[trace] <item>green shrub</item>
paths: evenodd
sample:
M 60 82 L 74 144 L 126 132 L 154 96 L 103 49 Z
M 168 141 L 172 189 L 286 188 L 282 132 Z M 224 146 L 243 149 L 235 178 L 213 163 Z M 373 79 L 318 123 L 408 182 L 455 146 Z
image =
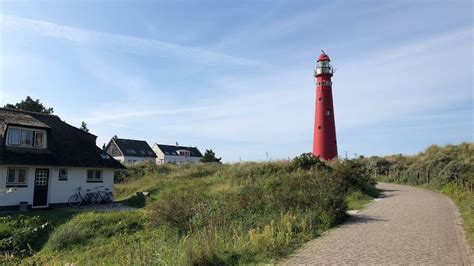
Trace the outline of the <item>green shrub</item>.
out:
M 366 206 L 365 205 L 369 203 L 372 198 L 358 190 L 357 190 L 350 192 L 346 198 L 346 202 L 349 210 L 359 210 Z
M 146 204 L 146 198 L 143 193 L 138 193 L 125 200 L 123 203 L 130 207 L 139 208 L 141 208 L 145 206 Z
M 7 253 L 20 256 L 28 254 L 31 248 L 48 230 L 50 226 L 47 222 L 43 221 L 39 216 L 27 217 L 29 216 L 20 215 L 15 217 L 9 216 L 0 217 L 0 254 Z
M 69 248 L 74 245 L 78 245 L 86 243 L 89 239 L 93 237 L 93 235 L 90 230 L 85 224 L 79 224 L 75 227 L 68 225 L 62 226 L 55 230 L 48 243 L 49 247 L 56 250 L 60 250 Z
M 296 157 L 291 161 L 290 166 L 294 169 L 302 169 L 307 170 L 311 169 L 322 170 L 328 170 L 329 168 L 326 164 L 319 159 L 319 157 L 315 157 L 312 153 L 304 153 L 299 156 Z
M 102 213 L 90 212 L 77 215 L 73 219 L 57 228 L 51 236 L 47 244 L 48 247 L 54 250 L 60 250 L 72 248 L 75 245 L 80 245 L 98 238 L 109 238 L 115 235 L 133 233 L 144 229 L 144 223 L 142 215 L 136 212 L 118 212 Z
M 39 263 L 62 264 L 73 262 L 86 265 L 106 264 L 112 260 L 129 265 L 169 264 L 178 265 L 229 265 L 263 263 L 271 263 L 277 258 L 290 253 L 299 246 L 345 218 L 347 192 L 362 191 L 359 187 L 374 189 L 374 181 L 363 176 L 366 170 L 362 165 L 350 160 L 337 161 L 327 164 L 310 155 L 304 155 L 290 162 L 284 161 L 260 163 L 180 165 L 152 166 L 147 164 L 133 166 L 126 170 L 122 183 L 114 185 L 119 197 L 129 204 L 138 207 L 143 207 L 140 211 L 120 213 L 91 213 L 79 214 L 54 232 L 47 243 L 47 247 L 31 260 Z M 147 191 L 151 194 L 146 198 L 135 196 L 137 191 Z
M 199 192 L 196 188 L 189 188 L 179 187 L 172 190 L 162 192 L 160 196 L 160 200 L 150 206 L 151 214 L 151 224 L 155 226 L 166 224 L 175 227 L 183 234 L 191 230 L 191 220 L 203 206 L 203 194 Z

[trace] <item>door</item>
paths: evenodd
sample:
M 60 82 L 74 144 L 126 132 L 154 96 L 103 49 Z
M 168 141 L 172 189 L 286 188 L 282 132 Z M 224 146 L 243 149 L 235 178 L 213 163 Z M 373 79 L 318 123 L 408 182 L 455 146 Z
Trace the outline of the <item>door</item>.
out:
M 48 195 L 49 173 L 49 169 L 36 169 L 35 173 L 34 192 L 33 203 L 33 207 L 47 207 L 48 205 Z

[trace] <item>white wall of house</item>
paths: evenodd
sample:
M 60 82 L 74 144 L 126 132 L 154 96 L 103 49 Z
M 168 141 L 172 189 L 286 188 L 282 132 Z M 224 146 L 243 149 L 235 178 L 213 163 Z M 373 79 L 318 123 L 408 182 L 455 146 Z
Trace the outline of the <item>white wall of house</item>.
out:
M 197 163 L 202 158 L 200 157 L 191 157 L 179 156 L 165 155 L 164 158 L 164 163 L 181 163 L 185 162 L 192 163 Z
M 63 167 L 27 166 L 8 166 L 2 165 L 0 168 L 0 206 L 12 206 L 19 205 L 19 201 L 25 201 L 29 204 L 33 203 L 35 172 L 37 168 L 45 169 L 49 169 L 48 204 L 63 203 L 67 203 L 70 196 L 74 194 L 77 188 L 81 185 L 84 192 L 88 189 L 95 190 L 95 187 L 99 186 L 103 186 L 113 192 L 114 169 Z M 27 187 L 21 187 L 13 188 L 13 192 L 7 193 L 6 192 L 9 188 L 6 187 L 7 181 L 7 168 L 27 168 Z M 87 170 L 102 170 L 102 182 L 98 183 L 94 182 L 87 182 Z M 68 168 L 68 176 L 67 180 L 59 180 L 59 168 Z
M 163 152 L 159 149 L 157 145 L 155 144 L 152 148 L 152 149 L 155 153 L 157 157 L 156 160 L 156 164 L 161 165 L 159 164 L 163 164 L 165 163 L 164 160 L 165 159 L 164 156 L 165 156 Z
M 152 162 L 156 161 L 154 157 L 144 157 L 126 156 L 118 156 L 116 157 L 112 157 L 116 160 L 122 163 L 123 164 L 132 164 L 141 162 L 145 161 Z

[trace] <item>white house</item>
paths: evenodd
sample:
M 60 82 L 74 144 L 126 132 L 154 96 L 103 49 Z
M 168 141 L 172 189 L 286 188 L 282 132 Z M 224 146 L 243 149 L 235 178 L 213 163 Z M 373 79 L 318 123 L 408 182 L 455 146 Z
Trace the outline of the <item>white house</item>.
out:
M 152 149 L 157 156 L 156 161 L 157 164 L 174 163 L 183 163 L 181 162 L 195 163 L 199 162 L 203 156 L 199 150 L 195 147 L 189 147 L 174 145 L 169 145 L 159 144 L 155 143 Z
M 103 152 L 96 145 L 96 136 L 65 123 L 58 116 L 10 109 L 0 108 L 0 210 L 16 210 L 21 202 L 26 202 L 30 208 L 44 208 L 54 206 L 66 205 L 70 196 L 74 194 L 79 186 L 84 190 L 102 186 L 113 191 L 114 170 L 124 168 L 120 163 Z
M 105 149 L 106 152 L 115 159 L 125 164 L 132 164 L 145 161 L 154 162 L 157 157 L 152 149 L 146 141 L 139 140 L 125 139 L 121 139 L 116 136 L 114 136 L 109 142 Z

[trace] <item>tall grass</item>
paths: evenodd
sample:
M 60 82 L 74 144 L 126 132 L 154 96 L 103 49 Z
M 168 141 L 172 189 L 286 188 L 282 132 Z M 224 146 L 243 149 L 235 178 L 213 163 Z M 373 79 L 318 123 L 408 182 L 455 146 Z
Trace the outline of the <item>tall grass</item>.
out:
M 230 265 L 246 263 L 270 263 L 281 257 L 289 254 L 301 245 L 345 219 L 349 195 L 354 195 L 349 202 L 364 200 L 375 192 L 375 182 L 363 176 L 358 165 L 348 159 L 327 165 L 311 157 L 303 156 L 289 162 L 253 163 L 226 165 L 168 165 L 164 166 L 142 165 L 123 171 L 117 179 L 116 189 L 117 197 L 127 204 L 142 207 L 133 211 L 117 213 L 82 213 L 55 229 L 44 248 L 28 262 L 63 264 L 68 263 L 87 264 L 134 264 L 211 265 Z M 146 197 L 135 195 L 142 190 L 151 194 Z

